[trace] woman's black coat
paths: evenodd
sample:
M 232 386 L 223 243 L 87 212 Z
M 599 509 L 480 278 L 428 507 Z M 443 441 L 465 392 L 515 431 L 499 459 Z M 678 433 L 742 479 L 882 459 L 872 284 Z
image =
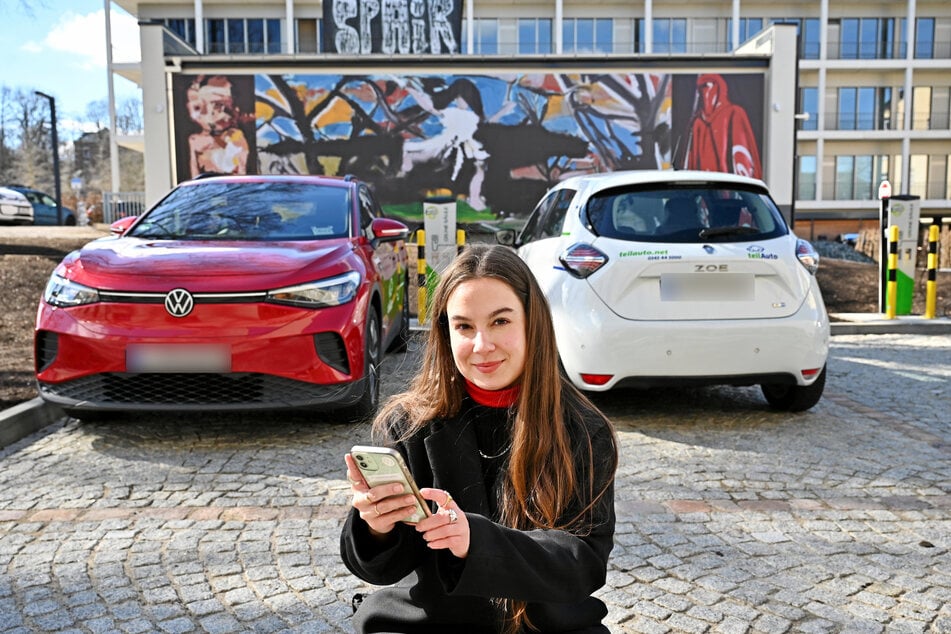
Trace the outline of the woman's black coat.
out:
M 467 398 L 461 414 L 455 418 L 432 423 L 405 443 L 397 444 L 419 486 L 447 490 L 467 516 L 471 532 L 470 548 L 466 560 L 457 559 L 447 550 L 430 551 L 414 527 L 399 523 L 394 531 L 396 539 L 382 546 L 370 536 L 368 526 L 352 508 L 341 534 L 341 554 L 346 567 L 360 578 L 375 585 L 392 585 L 406 579 L 409 585 L 379 590 L 367 597 L 353 621 L 358 631 L 397 631 L 400 623 L 410 631 L 424 631 L 424 625 L 474 624 L 483 626 L 486 632 L 499 631 L 499 611 L 489 599 L 508 598 L 528 602 L 528 617 L 543 632 L 608 631 L 599 625 L 607 612 L 604 603 L 590 595 L 605 584 L 607 561 L 613 546 L 614 524 L 613 482 L 616 448 L 610 424 L 596 411 L 568 423 L 575 451 L 579 482 L 588 483 L 588 467 L 595 468 L 595 492 L 610 482 L 610 489 L 593 511 L 591 531 L 580 537 L 562 530 L 515 530 L 493 522 L 476 437 L 471 425 L 459 423 L 473 403 Z M 588 452 L 587 433 L 594 451 Z

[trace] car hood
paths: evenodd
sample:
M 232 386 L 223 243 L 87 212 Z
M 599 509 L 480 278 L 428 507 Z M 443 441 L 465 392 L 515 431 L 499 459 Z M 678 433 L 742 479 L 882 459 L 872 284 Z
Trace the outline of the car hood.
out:
M 96 240 L 66 258 L 62 264 L 67 278 L 95 288 L 113 290 L 165 291 L 178 287 L 185 287 L 194 292 L 219 292 L 241 290 L 261 290 L 318 279 L 340 273 L 352 267 L 345 256 L 353 251 L 349 240 L 301 241 L 283 242 L 163 241 L 121 237 Z
M 807 298 L 813 279 L 795 256 L 795 237 L 791 234 L 777 239 L 739 243 L 679 244 L 635 243 L 604 238 L 596 239 L 592 244 L 608 256 L 609 264 L 587 279 L 592 288 L 611 310 L 623 318 L 637 320 L 755 319 L 786 317 L 796 313 Z

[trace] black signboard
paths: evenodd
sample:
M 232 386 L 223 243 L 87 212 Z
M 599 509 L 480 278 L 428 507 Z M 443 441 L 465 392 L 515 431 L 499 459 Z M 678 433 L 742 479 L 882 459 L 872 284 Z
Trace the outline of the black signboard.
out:
M 460 53 L 463 0 L 323 0 L 323 19 L 322 48 L 323 52 L 351 55 L 377 53 L 389 55 L 456 54 Z

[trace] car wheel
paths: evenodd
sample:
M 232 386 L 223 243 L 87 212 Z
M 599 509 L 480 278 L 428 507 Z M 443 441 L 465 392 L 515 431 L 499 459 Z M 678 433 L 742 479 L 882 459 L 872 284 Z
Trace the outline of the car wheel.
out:
M 379 405 L 380 395 L 380 380 L 379 367 L 383 358 L 382 347 L 380 318 L 376 309 L 371 307 L 367 318 L 364 357 L 364 390 L 358 402 L 345 410 L 346 416 L 350 422 L 361 422 L 367 419 L 375 413 Z
M 826 369 L 824 365 L 819 375 L 813 383 L 807 386 L 774 384 L 762 384 L 761 389 L 767 401 L 772 408 L 783 411 L 798 412 L 805 411 L 817 404 L 823 393 L 826 380 Z
M 407 350 L 410 333 L 409 291 L 408 273 L 404 283 L 404 287 L 402 303 L 403 304 L 400 317 L 401 322 L 399 332 L 391 343 L 388 352 L 401 353 Z

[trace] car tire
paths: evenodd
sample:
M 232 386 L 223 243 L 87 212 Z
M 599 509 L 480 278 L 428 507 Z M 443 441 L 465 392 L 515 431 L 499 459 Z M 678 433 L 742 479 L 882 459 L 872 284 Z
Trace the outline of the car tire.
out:
M 403 305 L 400 316 L 401 321 L 398 333 L 391 343 L 388 352 L 398 353 L 402 353 L 407 350 L 410 333 L 409 291 L 408 273 L 404 283 L 403 300 L 402 298 Z
M 773 409 L 791 412 L 799 412 L 807 410 L 817 404 L 823 393 L 826 380 L 826 369 L 824 365 L 819 375 L 813 383 L 807 386 L 776 384 L 762 384 L 761 389 L 766 400 Z
M 367 318 L 364 353 L 364 390 L 359 400 L 353 405 L 345 409 L 344 413 L 349 422 L 363 422 L 373 415 L 379 406 L 380 396 L 380 365 L 383 358 L 380 317 L 378 311 L 375 307 L 371 307 Z

